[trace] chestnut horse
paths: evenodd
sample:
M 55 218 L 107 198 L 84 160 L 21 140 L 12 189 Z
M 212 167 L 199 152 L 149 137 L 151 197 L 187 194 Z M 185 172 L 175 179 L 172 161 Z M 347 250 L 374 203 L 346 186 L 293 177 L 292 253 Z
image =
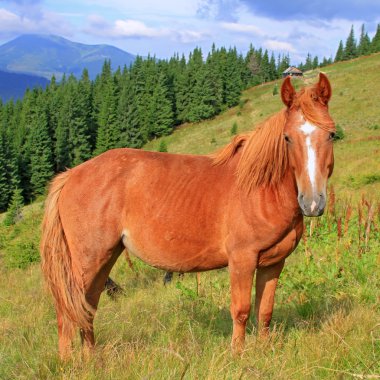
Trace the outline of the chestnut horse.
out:
M 286 258 L 296 247 L 303 232 L 303 216 L 318 216 L 322 214 L 326 203 L 326 186 L 333 169 L 333 141 L 335 125 L 327 110 L 332 88 L 327 77 L 321 73 L 317 84 L 295 91 L 289 77 L 282 83 L 281 96 L 286 107 L 265 121 L 249 134 L 237 136 L 223 149 L 211 156 L 171 154 L 130 149 L 111 150 L 57 176 L 52 183 L 46 204 L 41 245 L 42 269 L 48 286 L 54 298 L 58 324 L 59 348 L 62 358 L 69 354 L 75 328 L 79 328 L 83 344 L 90 349 L 94 346 L 93 320 L 100 296 L 112 267 L 124 248 L 148 264 L 168 271 L 183 272 L 204 271 L 228 266 L 231 286 L 232 348 L 240 352 L 244 343 L 246 324 L 250 314 L 252 282 L 256 271 L 256 296 L 255 309 L 259 330 L 267 332 L 271 319 L 276 286 Z

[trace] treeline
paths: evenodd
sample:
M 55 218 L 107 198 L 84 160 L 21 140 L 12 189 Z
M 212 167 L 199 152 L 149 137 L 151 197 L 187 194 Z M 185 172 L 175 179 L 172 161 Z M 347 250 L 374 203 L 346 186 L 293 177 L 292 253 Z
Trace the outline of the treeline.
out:
M 356 58 L 360 56 L 367 55 L 373 53 L 380 52 L 380 24 L 377 25 L 377 30 L 374 36 L 371 40 L 367 33 L 364 24 L 362 24 L 359 42 L 356 41 L 353 25 L 344 45 L 342 40 L 340 41 L 335 57 L 334 61 L 337 62 L 351 59 Z
M 102 71 L 94 81 L 90 80 L 86 69 L 79 80 L 72 75 L 57 83 L 53 77 L 46 89 L 36 88 L 26 92 L 22 100 L 0 104 L 0 212 L 7 209 L 13 196 L 19 198 L 20 191 L 26 203 L 44 193 L 47 181 L 56 173 L 79 164 L 84 161 L 111 148 L 122 147 L 140 148 L 150 139 L 170 134 L 175 126 L 185 122 L 195 122 L 215 116 L 225 109 L 238 104 L 242 90 L 253 85 L 279 78 L 281 74 L 289 65 L 289 56 L 275 57 L 267 51 L 251 47 L 245 56 L 238 54 L 235 48 L 227 49 L 214 47 L 205 58 L 200 48 L 195 49 L 187 58 L 176 55 L 168 60 L 159 60 L 153 57 L 144 58 L 138 57 L 131 67 L 120 68 L 113 72 L 109 61 L 105 62 Z
M 311 70 L 320 67 L 326 66 L 335 62 L 343 61 L 378 52 L 380 52 L 380 23 L 377 27 L 377 31 L 371 41 L 365 29 L 365 25 L 362 23 L 359 41 L 356 40 L 353 25 L 344 45 L 342 39 L 340 42 L 334 60 L 332 57 L 328 58 L 325 57 L 320 61 L 318 56 L 313 56 L 308 52 L 305 62 L 299 64 L 298 68 L 303 71 Z
M 298 67 L 300 70 L 305 71 L 312 70 L 318 68 L 319 68 L 332 64 L 332 58 L 328 58 L 324 57 L 320 62 L 318 55 L 313 57 L 310 53 L 308 53 L 306 58 L 305 63 L 301 63 Z

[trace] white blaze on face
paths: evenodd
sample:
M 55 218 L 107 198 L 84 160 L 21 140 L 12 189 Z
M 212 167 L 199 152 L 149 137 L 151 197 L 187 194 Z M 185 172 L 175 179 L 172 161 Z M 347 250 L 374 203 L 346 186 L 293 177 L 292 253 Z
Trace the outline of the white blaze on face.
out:
M 316 182 L 316 154 L 311 142 L 311 137 L 313 133 L 317 128 L 306 120 L 305 123 L 300 126 L 300 130 L 305 134 L 306 138 L 306 150 L 307 154 L 306 159 L 306 165 L 309 178 L 312 187 L 313 193 L 315 192 Z M 313 202 L 311 206 L 311 211 L 313 211 L 317 203 Z

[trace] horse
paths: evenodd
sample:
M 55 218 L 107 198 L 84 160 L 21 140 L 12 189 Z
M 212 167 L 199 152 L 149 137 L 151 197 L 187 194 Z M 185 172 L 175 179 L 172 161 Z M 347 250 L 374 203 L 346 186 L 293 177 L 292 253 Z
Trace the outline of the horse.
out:
M 42 271 L 54 300 L 58 329 L 58 346 L 61 357 L 65 358 L 72 353 L 72 343 L 75 330 L 79 328 L 83 350 L 91 352 L 95 344 L 93 323 L 100 296 L 112 267 L 124 249 L 152 266 L 172 272 L 200 272 L 228 266 L 230 280 L 232 328 L 231 344 L 233 352 L 241 352 L 244 347 L 246 325 L 250 314 L 253 279 L 256 273 L 255 312 L 259 334 L 267 335 L 272 315 L 276 286 L 286 258 L 297 246 L 303 232 L 303 216 L 319 217 L 325 209 L 327 182 L 332 173 L 334 164 L 333 140 L 336 129 L 328 108 L 332 90 L 327 76 L 320 72 L 318 82 L 296 92 L 289 77 L 281 85 L 281 98 L 285 107 L 260 124 L 250 133 L 235 136 L 229 144 L 212 155 L 194 155 L 153 152 L 125 148 L 110 150 L 56 176 L 51 184 L 45 205 L 41 244 Z

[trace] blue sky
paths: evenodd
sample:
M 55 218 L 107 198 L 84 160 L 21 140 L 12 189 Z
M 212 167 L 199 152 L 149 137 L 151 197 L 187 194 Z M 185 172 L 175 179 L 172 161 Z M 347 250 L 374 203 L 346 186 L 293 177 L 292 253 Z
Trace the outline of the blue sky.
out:
M 256 47 L 262 47 L 278 54 L 289 53 L 294 64 L 304 60 L 308 52 L 321 58 L 334 56 L 340 39 L 346 39 L 352 24 L 358 38 L 361 24 L 365 24 L 370 37 L 374 35 L 377 25 L 380 21 L 380 0 L 329 0 L 325 1 L 311 0 L 270 1 L 266 0 L 109 0 L 82 1 L 68 0 L 63 2 L 50 0 L 0 0 L 0 43 L 4 43 L 24 33 L 56 34 L 78 42 L 93 44 L 104 43 L 113 45 L 132 53 L 146 56 L 149 53 L 160 58 L 168 58 L 176 52 L 187 54 L 197 46 L 201 46 L 204 52 L 209 51 L 213 41 L 218 46 L 236 46 L 239 51 L 245 53 L 251 43 Z

